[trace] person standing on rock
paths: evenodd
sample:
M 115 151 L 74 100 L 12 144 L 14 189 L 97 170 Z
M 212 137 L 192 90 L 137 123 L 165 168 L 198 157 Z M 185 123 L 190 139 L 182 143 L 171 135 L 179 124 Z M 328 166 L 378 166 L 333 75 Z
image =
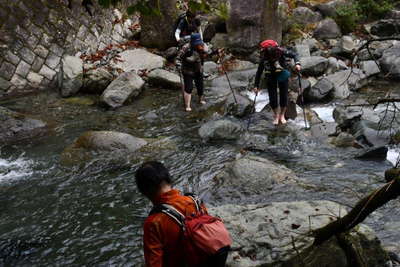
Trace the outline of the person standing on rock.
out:
M 150 200 L 154 206 L 144 224 L 144 234 L 143 238 L 144 248 L 145 266 L 152 267 L 184 267 L 188 266 L 195 267 L 224 267 L 230 247 L 230 245 L 226 246 L 220 242 L 215 242 L 216 240 L 221 241 L 218 237 L 224 237 L 228 233 L 221 230 L 219 220 L 209 221 L 216 217 L 208 216 L 206 206 L 193 195 L 183 195 L 177 190 L 172 187 L 172 180 L 168 171 L 162 163 L 155 161 L 150 161 L 142 164 L 136 172 L 135 177 L 136 184 L 140 192 Z M 206 236 L 206 243 L 210 242 L 209 246 L 220 247 L 215 244 L 222 244 L 220 249 L 215 254 L 209 255 L 198 249 L 201 246 L 197 244 L 194 236 L 186 237 L 192 232 L 196 232 Z M 193 229 L 185 222 L 197 220 L 195 224 L 206 231 Z M 207 229 L 214 229 L 208 233 Z M 193 243 L 198 246 L 192 247 Z M 203 247 L 205 243 L 200 243 Z M 180 215 L 184 218 L 182 221 Z
M 177 57 L 181 62 L 181 73 L 183 77 L 183 94 L 185 110 L 190 113 L 191 109 L 191 99 L 193 88 L 193 83 L 196 85 L 197 92 L 199 99 L 199 103 L 203 105 L 206 104 L 204 97 L 203 67 L 204 60 L 207 55 L 206 47 L 199 33 L 193 33 L 190 38 L 190 42 L 184 45 L 180 50 Z
M 265 40 L 259 44 L 261 50 L 260 57 L 260 63 L 259 63 L 255 79 L 255 86 L 254 90 L 257 94 L 260 90 L 259 86 L 261 77 L 264 72 L 267 83 L 267 88 L 269 96 L 270 105 L 273 110 L 274 116 L 273 124 L 278 125 L 279 123 L 286 124 L 285 114 L 288 103 L 288 81 L 290 74 L 289 67 L 287 61 L 294 58 L 295 64 L 295 70 L 300 73 L 301 66 L 296 53 L 292 51 L 279 46 L 277 42 L 273 40 Z M 279 88 L 279 107 L 278 104 L 278 86 Z

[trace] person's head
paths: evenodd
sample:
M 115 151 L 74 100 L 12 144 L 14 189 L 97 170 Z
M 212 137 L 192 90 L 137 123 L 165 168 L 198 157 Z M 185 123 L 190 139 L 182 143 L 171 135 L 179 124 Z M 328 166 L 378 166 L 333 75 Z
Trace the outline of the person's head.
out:
M 275 47 L 271 46 L 272 47 L 268 47 L 264 49 L 263 48 L 264 58 L 271 61 L 275 61 L 279 59 L 280 55 L 280 51 L 279 47 Z
M 161 192 L 161 189 L 166 186 L 170 186 L 172 182 L 169 172 L 163 164 L 157 161 L 149 161 L 142 164 L 136 172 L 135 177 L 136 184 L 140 192 L 144 195 L 151 200 L 155 199 Z
M 194 20 L 196 16 L 196 12 L 194 11 L 189 10 L 187 11 L 186 12 L 186 16 L 190 22 L 191 21 Z

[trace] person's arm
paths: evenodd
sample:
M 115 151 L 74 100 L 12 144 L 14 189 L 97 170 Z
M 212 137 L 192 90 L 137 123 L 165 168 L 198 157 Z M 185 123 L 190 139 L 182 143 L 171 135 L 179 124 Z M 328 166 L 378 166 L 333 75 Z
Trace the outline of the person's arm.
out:
M 184 25 L 184 21 L 182 18 L 179 22 L 175 32 L 175 37 L 177 42 L 179 42 L 181 38 L 180 35 L 182 31 L 183 25 L 184 27 L 183 23 Z
M 144 225 L 144 232 L 143 241 L 144 247 L 145 267 L 163 267 L 163 245 L 160 239 L 160 234 L 157 225 L 151 222 L 146 221 Z
M 263 72 L 264 66 L 264 60 L 262 59 L 260 59 L 260 63 L 259 63 L 255 78 L 255 81 L 254 88 L 257 88 L 257 90 L 259 89 L 260 79 L 261 81 L 261 76 Z
M 301 67 L 301 62 L 300 64 L 299 58 L 297 53 L 293 51 L 288 49 L 284 49 L 284 57 L 286 57 L 294 59 L 295 63 L 296 70 L 299 71 L 300 71 Z

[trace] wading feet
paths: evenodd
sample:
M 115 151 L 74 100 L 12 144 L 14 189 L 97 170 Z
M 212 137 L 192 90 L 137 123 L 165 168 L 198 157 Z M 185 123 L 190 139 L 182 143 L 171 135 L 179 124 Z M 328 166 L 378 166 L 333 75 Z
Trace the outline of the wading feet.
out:
M 285 116 L 286 115 L 282 114 L 280 115 L 280 119 L 279 119 L 282 124 L 286 124 L 287 122 L 285 118 Z

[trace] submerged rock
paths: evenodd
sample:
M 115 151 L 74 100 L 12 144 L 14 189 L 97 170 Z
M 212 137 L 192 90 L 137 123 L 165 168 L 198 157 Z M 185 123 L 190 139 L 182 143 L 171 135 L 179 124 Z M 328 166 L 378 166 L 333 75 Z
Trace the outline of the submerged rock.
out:
M 372 160 L 386 160 L 387 156 L 388 148 L 384 146 L 382 147 L 376 147 L 367 149 L 359 153 L 356 156 L 357 159 Z
M 205 140 L 235 140 L 239 139 L 244 130 L 243 126 L 237 122 L 232 121 L 227 119 L 220 119 L 222 120 L 210 121 L 200 127 L 199 132 L 200 137 Z
M 126 154 L 132 154 L 147 144 L 147 142 L 143 139 L 135 137 L 129 134 L 119 132 L 107 131 L 90 131 L 83 134 L 75 140 L 73 144 L 66 148 L 61 155 L 61 162 L 65 165 L 70 165 L 79 164 L 92 159 L 94 155 L 93 152 L 106 154 L 117 160 L 120 156 L 126 158 Z M 112 151 L 112 155 L 108 154 Z
M 0 144 L 5 144 L 14 143 L 18 141 L 27 139 L 42 135 L 47 133 L 48 129 L 47 124 L 40 120 L 32 118 L 17 112 L 12 111 L 3 107 L 0 107 Z
M 276 202 L 251 205 L 244 205 L 230 204 L 208 209 L 211 214 L 221 217 L 230 233 L 233 241 L 232 250 L 227 261 L 228 266 L 244 267 L 253 266 L 295 267 L 307 266 L 318 267 L 322 266 L 337 267 L 348 267 L 350 263 L 346 256 L 346 251 L 344 251 L 335 237 L 319 246 L 311 246 L 313 242 L 312 231 L 325 225 L 346 213 L 345 209 L 338 204 L 330 201 L 300 201 L 298 202 Z M 357 231 L 352 231 L 348 238 L 361 256 L 364 262 L 368 262 L 368 266 L 384 266 L 389 258 L 381 246 L 379 241 L 372 231 L 364 225 L 360 225 Z

